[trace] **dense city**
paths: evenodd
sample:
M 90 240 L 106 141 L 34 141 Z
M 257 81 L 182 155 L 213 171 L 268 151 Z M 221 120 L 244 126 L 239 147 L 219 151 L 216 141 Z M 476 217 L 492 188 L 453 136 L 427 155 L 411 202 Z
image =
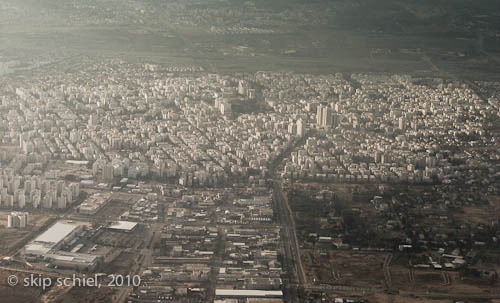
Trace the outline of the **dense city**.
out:
M 498 1 L 326 0 L 106 0 L 3 0 L 0 4 L 0 301 L 11 303 L 150 303 L 154 302 L 239 303 L 500 303 L 500 8 Z
M 28 80 L 18 79 L 2 84 L 2 152 L 1 205 L 13 237 L 24 237 L 24 241 L 3 243 L 15 254 L 2 259 L 6 266 L 27 267 L 43 274 L 63 275 L 75 270 L 81 273 L 100 273 L 107 284 L 109 274 L 136 275 L 135 284 L 120 289 L 104 288 L 102 294 L 139 303 L 159 299 L 198 302 L 232 302 L 244 297 L 250 302 L 281 302 L 284 298 L 320 296 L 325 300 L 364 302 L 366 293 L 398 287 L 391 277 L 406 269 L 411 282 L 425 274 L 438 274 L 447 286 L 454 276 L 473 279 L 476 272 L 489 283 L 497 279 L 496 272 L 485 266 L 499 249 L 498 215 L 482 216 L 490 204 L 498 209 L 500 166 L 498 134 L 498 97 L 484 92 L 495 83 L 448 81 L 436 78 L 416 78 L 406 75 L 370 74 L 340 74 L 323 75 L 265 72 L 222 75 L 204 72 L 200 67 L 132 64 L 117 60 L 93 61 L 86 58 L 77 71 L 42 73 Z M 339 253 L 381 258 L 380 279 L 376 284 L 343 276 L 342 269 L 333 263 Z M 313 265 L 330 257 L 331 274 Z M 399 255 L 391 273 L 390 262 Z M 30 234 L 42 233 L 29 241 Z

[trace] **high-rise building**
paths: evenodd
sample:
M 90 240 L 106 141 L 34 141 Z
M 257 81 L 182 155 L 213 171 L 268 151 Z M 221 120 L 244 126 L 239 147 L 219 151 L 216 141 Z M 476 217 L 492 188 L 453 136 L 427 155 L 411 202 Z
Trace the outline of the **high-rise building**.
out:
M 105 165 L 103 168 L 103 179 L 108 180 L 112 180 L 114 176 L 113 173 L 113 166 L 111 165 Z
M 432 168 L 436 167 L 436 163 L 437 163 L 436 157 L 432 156 L 428 156 L 426 159 L 426 167 Z
M 99 120 L 98 115 L 96 114 L 91 114 L 89 118 L 88 124 L 92 126 L 94 126 L 98 124 Z
M 317 126 L 320 127 L 322 126 L 323 109 L 323 104 L 322 106 L 321 104 L 317 106 L 316 121 Z
M 28 224 L 28 220 L 29 214 L 26 212 L 11 212 L 8 216 L 8 228 L 25 228 Z
M 32 184 L 31 180 L 26 180 L 24 183 L 24 191 L 26 192 L 30 192 L 32 189 Z
M 317 110 L 317 114 L 316 118 L 317 122 L 316 122 L 318 127 L 327 128 L 327 127 L 331 127 L 333 124 L 333 119 L 332 110 L 330 107 L 322 105 L 318 105 Z
M 299 119 L 297 122 L 297 134 L 300 138 L 301 137 L 304 135 L 305 131 L 305 126 L 303 121 L 301 120 L 303 119 Z
M 97 161 L 93 163 L 92 168 L 92 174 L 95 178 L 96 177 L 99 171 L 99 164 Z
M 322 121 L 321 119 L 322 124 L 321 126 L 325 128 L 330 127 L 332 124 L 332 112 L 331 108 L 327 107 L 325 107 L 324 106 L 322 115 L 323 113 Z
M 50 189 L 44 197 L 42 207 L 47 209 L 51 209 L 53 205 L 53 191 L 50 191 Z
M 247 93 L 247 86 L 246 82 L 243 81 L 239 81 L 238 88 L 238 94 L 242 95 L 246 95 Z
M 57 195 L 60 195 L 62 192 L 64 188 L 65 182 L 62 180 L 58 180 L 56 183 L 56 189 Z
M 18 207 L 21 209 L 25 208 L 26 202 L 26 197 L 24 193 L 24 191 L 20 191 L 22 192 L 18 195 L 18 201 L 17 199 Z
M 404 117 L 400 117 L 398 123 L 399 121 L 399 129 L 404 130 L 405 130 L 406 126 L 406 119 Z
M 228 115 L 232 113 L 231 104 L 229 102 L 225 101 L 220 104 L 220 110 L 221 114 L 226 115 Z
M 80 195 L 80 184 L 78 183 L 71 183 L 69 186 L 70 189 L 72 194 L 72 198 L 75 199 Z
M 36 190 L 33 192 L 32 199 L 33 208 L 38 208 L 40 204 L 41 200 L 41 192 L 40 190 Z
M 67 206 L 67 200 L 65 195 L 63 195 L 59 197 L 57 201 L 57 207 L 60 209 L 65 209 Z

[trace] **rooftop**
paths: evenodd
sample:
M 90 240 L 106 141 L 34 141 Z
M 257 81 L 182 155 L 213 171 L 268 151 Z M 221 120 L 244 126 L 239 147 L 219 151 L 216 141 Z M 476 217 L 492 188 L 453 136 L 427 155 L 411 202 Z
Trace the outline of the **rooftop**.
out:
M 56 223 L 46 231 L 36 238 L 33 242 L 38 242 L 47 243 L 55 245 L 64 239 L 78 227 L 77 225 L 68 224 L 64 223 Z
M 111 229 L 125 231 L 130 231 L 134 229 L 137 225 L 139 223 L 134 222 L 124 221 L 118 221 L 113 223 L 107 228 Z

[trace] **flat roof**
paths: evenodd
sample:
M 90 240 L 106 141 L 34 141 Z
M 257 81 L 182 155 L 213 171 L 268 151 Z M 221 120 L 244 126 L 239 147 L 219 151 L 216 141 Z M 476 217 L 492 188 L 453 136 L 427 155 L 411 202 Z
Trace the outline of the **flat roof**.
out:
M 119 230 L 130 231 L 134 229 L 137 225 L 139 223 L 134 222 L 124 221 L 118 221 L 113 223 L 107 228 Z
M 90 162 L 89 161 L 77 160 L 67 160 L 66 162 L 67 164 L 80 165 L 86 165 Z
M 64 239 L 78 227 L 77 225 L 62 223 L 56 223 L 46 231 L 37 237 L 33 242 L 37 242 L 48 243 L 55 245 Z
M 47 253 L 52 250 L 53 245 L 45 245 L 42 243 L 30 243 L 25 246 L 25 252 L 28 254 L 42 255 Z
M 257 290 L 242 290 L 220 289 L 216 289 L 216 296 L 221 297 L 255 297 L 253 298 L 262 297 L 281 297 L 283 296 L 283 292 L 281 290 L 277 291 Z
M 75 253 L 63 251 L 59 251 L 49 254 L 46 255 L 46 256 L 55 260 L 60 261 L 79 263 L 87 263 L 94 262 L 98 257 L 97 255 L 93 255 L 84 253 Z

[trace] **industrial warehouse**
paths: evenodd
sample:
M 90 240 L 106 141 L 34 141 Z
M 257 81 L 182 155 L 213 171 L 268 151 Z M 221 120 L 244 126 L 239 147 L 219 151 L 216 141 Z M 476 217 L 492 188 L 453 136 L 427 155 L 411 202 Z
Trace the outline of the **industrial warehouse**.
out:
M 127 233 L 133 232 L 137 228 L 138 224 L 139 223 L 134 222 L 122 221 L 118 221 L 110 224 L 107 228 L 108 230 Z
M 62 247 L 69 246 L 85 233 L 85 226 L 67 223 L 63 223 L 57 222 L 46 231 L 40 235 L 25 247 L 24 251 L 26 256 L 31 259 L 49 261 L 52 266 L 82 270 L 93 271 L 102 261 L 102 256 L 73 252 L 63 251 Z

